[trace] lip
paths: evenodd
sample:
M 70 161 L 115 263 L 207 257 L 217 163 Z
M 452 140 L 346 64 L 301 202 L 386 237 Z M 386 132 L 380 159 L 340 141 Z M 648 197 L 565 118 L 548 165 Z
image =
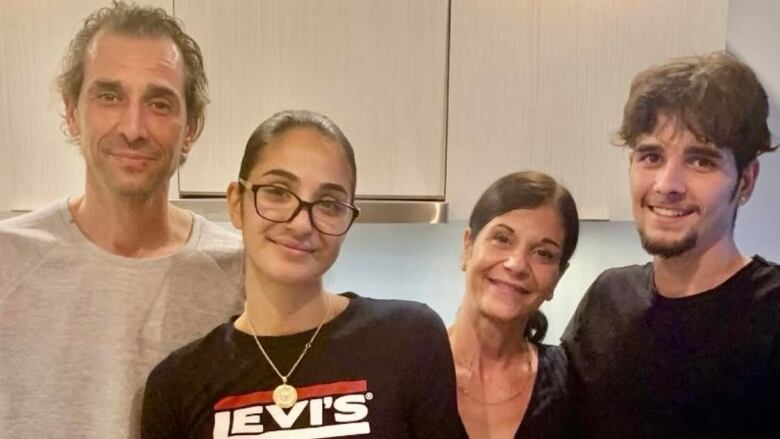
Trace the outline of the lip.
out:
M 146 163 L 154 160 L 154 157 L 150 155 L 132 152 L 110 152 L 109 155 L 119 160 L 127 163 L 136 164 L 146 164 Z
M 296 241 L 283 239 L 278 239 L 266 238 L 270 241 L 286 251 L 293 254 L 298 255 L 305 255 L 314 253 L 315 249 L 310 246 Z
M 522 285 L 514 282 L 490 277 L 487 277 L 488 282 L 501 290 L 511 292 L 517 294 L 527 294 L 528 292 Z

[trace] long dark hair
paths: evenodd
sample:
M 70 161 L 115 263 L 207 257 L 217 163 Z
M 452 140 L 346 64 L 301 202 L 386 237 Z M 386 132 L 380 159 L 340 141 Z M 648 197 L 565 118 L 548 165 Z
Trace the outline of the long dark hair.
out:
M 486 189 L 472 210 L 469 220 L 472 242 L 486 225 L 494 218 L 516 209 L 531 209 L 547 205 L 553 206 L 559 213 L 564 225 L 564 239 L 559 269 L 563 271 L 568 267 L 568 263 L 577 246 L 579 231 L 579 217 L 575 201 L 568 190 L 549 175 L 534 171 L 524 171 L 509 174 L 498 179 Z M 529 341 L 537 343 L 542 341 L 548 331 L 548 322 L 546 317 L 539 309 L 529 319 L 524 335 Z

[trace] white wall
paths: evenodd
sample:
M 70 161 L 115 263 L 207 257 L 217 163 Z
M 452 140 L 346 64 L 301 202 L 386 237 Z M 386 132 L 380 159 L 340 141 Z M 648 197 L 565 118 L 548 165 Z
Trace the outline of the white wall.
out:
M 780 131 L 780 55 L 780 3 L 776 0 L 731 0 L 729 10 L 727 48 L 753 67 L 764 85 L 770 100 L 770 130 L 775 134 L 773 141 L 777 144 Z M 756 191 L 751 200 L 739 213 L 736 234 L 743 251 L 750 253 L 759 253 L 772 260 L 780 261 L 780 202 L 778 202 L 778 191 L 780 187 L 780 151 L 763 156 L 760 160 L 761 170 Z

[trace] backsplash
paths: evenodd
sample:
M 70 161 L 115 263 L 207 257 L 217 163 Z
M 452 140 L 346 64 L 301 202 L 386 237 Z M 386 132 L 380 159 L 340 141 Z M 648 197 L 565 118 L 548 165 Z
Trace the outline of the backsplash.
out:
M 378 298 L 409 299 L 425 303 L 438 312 L 448 326 L 453 320 L 464 292 L 463 274 L 460 270 L 460 260 L 465 222 L 456 222 L 447 224 L 355 224 L 348 234 L 338 260 L 325 277 L 326 288 L 333 292 L 352 291 L 363 296 Z M 644 263 L 650 260 L 640 245 L 632 222 L 586 222 L 582 223 L 578 247 L 567 270 L 556 289 L 554 298 L 542 307 L 550 324 L 546 342 L 556 344 L 584 292 L 593 280 L 606 268 L 635 263 Z M 226 227 L 231 227 L 226 223 L 220 223 Z

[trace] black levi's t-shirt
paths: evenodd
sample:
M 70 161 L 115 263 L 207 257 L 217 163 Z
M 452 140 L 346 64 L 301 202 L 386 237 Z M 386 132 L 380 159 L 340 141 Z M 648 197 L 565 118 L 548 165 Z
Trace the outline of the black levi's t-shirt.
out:
M 148 379 L 144 400 L 142 438 L 204 438 L 227 439 L 294 438 L 337 438 L 356 437 L 398 439 L 409 438 L 466 438 L 457 410 L 453 363 L 445 328 L 440 318 L 427 306 L 415 302 L 368 299 L 346 292 L 351 302 L 342 313 L 324 326 L 289 380 L 298 391 L 298 402 L 287 410 L 273 404 L 272 392 L 282 382 L 260 352 L 252 337 L 235 329 L 232 319 L 202 338 L 176 351 L 155 368 Z M 288 372 L 315 330 L 286 336 L 259 337 L 263 347 L 282 373 Z
M 573 400 L 580 436 L 586 438 L 780 438 L 780 267 L 757 256 L 750 263 L 716 288 L 690 297 L 672 299 L 661 296 L 654 287 L 652 265 L 626 267 L 605 271 L 590 287 L 569 325 L 562 340 L 570 360 Z

